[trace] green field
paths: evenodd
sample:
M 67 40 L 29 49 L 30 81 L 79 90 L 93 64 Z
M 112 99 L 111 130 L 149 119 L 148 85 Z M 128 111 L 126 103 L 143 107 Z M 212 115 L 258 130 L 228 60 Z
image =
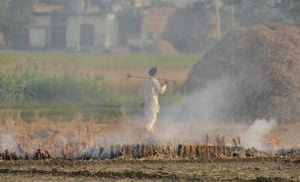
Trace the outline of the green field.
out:
M 40 117 L 48 117 L 54 120 L 71 118 L 79 112 L 87 119 L 104 119 L 118 117 L 125 113 L 119 110 L 126 108 L 126 113 L 140 113 L 139 103 L 140 99 L 137 93 L 138 88 L 142 80 L 138 80 L 126 81 L 126 77 L 122 78 L 122 74 L 126 74 L 129 71 L 140 75 L 145 73 L 149 67 L 156 66 L 161 70 L 161 75 L 165 78 L 172 78 L 179 82 L 175 85 L 171 85 L 172 91 L 161 98 L 161 105 L 169 105 L 182 99 L 180 91 L 185 78 L 195 62 L 199 60 L 200 55 L 192 54 L 169 54 L 147 53 L 91 53 L 85 52 L 81 53 L 73 52 L 12 52 L 9 51 L 0 53 L 0 99 L 1 115 L 9 113 L 5 111 L 12 108 L 17 109 L 20 116 L 25 120 L 29 120 L 37 115 Z
M 134 68 L 147 68 L 154 65 L 161 68 L 191 68 L 194 63 L 199 60 L 200 56 L 199 54 L 185 54 L 175 53 L 171 54 L 151 53 L 94 53 L 84 52 L 80 53 L 74 52 L 14 52 L 5 51 L 7 52 L 0 52 L 0 63 L 9 65 L 14 64 L 44 64 L 49 65 L 54 64 L 74 66 L 74 65 L 78 66 L 82 65 L 87 67 L 87 65 L 92 66 L 110 68 L 124 68 L 124 69 L 129 67 Z

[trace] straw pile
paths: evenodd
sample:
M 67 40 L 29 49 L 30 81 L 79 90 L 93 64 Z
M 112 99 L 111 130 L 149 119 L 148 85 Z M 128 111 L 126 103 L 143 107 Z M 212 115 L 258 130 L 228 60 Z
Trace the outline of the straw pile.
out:
M 280 121 L 292 121 L 299 122 L 300 112 L 300 29 L 292 26 L 272 25 L 264 26 L 260 25 L 247 28 L 238 29 L 228 33 L 218 45 L 204 56 L 193 68 L 188 77 L 186 84 L 188 93 L 199 92 L 204 89 L 210 84 L 221 80 L 225 81 L 227 87 L 223 88 L 225 93 L 224 99 L 226 104 L 221 109 L 223 113 L 224 120 L 234 120 L 238 121 L 245 120 L 251 120 L 259 118 L 274 118 Z
M 265 156 L 266 154 L 260 152 L 254 149 L 246 149 L 242 147 L 217 146 L 201 145 L 184 145 L 180 144 L 175 146 L 173 145 L 161 145 L 157 144 L 153 145 L 145 144 L 137 144 L 135 145 L 113 145 L 108 149 L 104 147 L 100 147 L 97 151 L 95 148 L 85 152 L 78 156 L 74 156 L 70 154 L 62 153 L 61 157 L 56 158 L 56 157 L 50 155 L 48 151 L 42 151 L 41 149 L 37 149 L 35 153 L 31 155 L 27 153 L 10 152 L 6 149 L 4 153 L 0 153 L 0 160 L 34 160 L 59 159 L 89 160 L 90 159 L 142 159 L 140 158 L 150 159 L 209 159 L 213 158 L 228 159 L 235 157 L 245 158 L 246 157 L 250 157 L 252 158 Z

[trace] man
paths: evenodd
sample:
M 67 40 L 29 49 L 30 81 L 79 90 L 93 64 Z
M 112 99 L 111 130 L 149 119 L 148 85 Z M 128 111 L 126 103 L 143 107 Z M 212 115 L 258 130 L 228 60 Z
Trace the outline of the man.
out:
M 139 91 L 139 95 L 143 98 L 144 110 L 145 115 L 146 119 L 146 123 L 145 127 L 148 132 L 152 134 L 153 134 L 154 130 L 154 124 L 156 123 L 157 119 L 157 115 L 160 109 L 160 108 L 158 100 L 158 96 L 165 93 L 167 88 L 167 81 L 165 81 L 165 85 L 161 86 L 158 81 L 155 77 L 157 72 L 157 68 L 153 67 L 148 71 L 149 77 L 150 75 L 149 79 L 146 79 L 141 87 Z

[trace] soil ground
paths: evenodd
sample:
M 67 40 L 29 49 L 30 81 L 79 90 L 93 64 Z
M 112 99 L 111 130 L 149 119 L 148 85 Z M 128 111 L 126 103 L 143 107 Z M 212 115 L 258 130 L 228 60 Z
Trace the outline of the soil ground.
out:
M 0 181 L 57 181 L 61 180 L 66 181 L 132 181 L 140 180 L 151 181 L 176 181 L 180 180 L 197 181 L 300 181 L 300 163 L 291 159 L 273 158 L 271 159 L 242 159 L 222 160 L 218 159 L 201 161 L 196 160 L 192 161 L 184 160 L 154 160 L 101 160 L 79 161 L 58 160 L 42 161 L 0 161 Z

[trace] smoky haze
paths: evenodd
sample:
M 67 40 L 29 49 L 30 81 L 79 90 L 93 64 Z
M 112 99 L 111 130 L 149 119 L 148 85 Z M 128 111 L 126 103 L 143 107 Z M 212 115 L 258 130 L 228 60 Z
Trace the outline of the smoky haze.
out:
M 234 138 L 240 137 L 242 141 L 242 145 L 246 147 L 254 147 L 260 150 L 268 150 L 270 149 L 265 139 L 268 135 L 276 126 L 276 121 L 272 119 L 267 120 L 263 118 L 257 118 L 253 120 L 239 118 L 241 119 L 237 121 L 235 115 L 241 115 L 241 113 L 232 113 L 232 108 L 238 106 L 239 99 L 244 100 L 237 95 L 239 93 L 235 87 L 234 82 L 223 79 L 221 80 L 211 81 L 203 88 L 188 95 L 180 105 L 173 106 L 169 108 L 170 112 L 162 112 L 159 126 L 161 133 L 158 138 L 163 142 L 169 143 L 174 137 L 180 143 L 205 143 L 207 135 L 209 135 L 211 144 L 215 142 L 215 137 L 220 136 L 224 137 L 228 145 L 230 145 L 231 139 Z M 292 145 L 296 144 L 295 140 Z M 233 95 L 230 93 L 238 93 Z
M 283 116 L 275 113 L 287 113 L 282 108 L 295 108 L 287 114 L 294 113 L 296 119 L 299 113 L 299 108 L 296 89 L 295 97 L 286 97 L 296 86 L 289 87 L 289 80 L 297 81 L 297 69 L 291 69 L 297 63 L 299 48 L 293 46 L 300 45 L 294 27 L 290 32 L 288 27 L 282 31 L 272 26 L 260 26 L 244 34 L 239 34 L 241 27 L 247 28 L 261 24 L 275 23 L 280 24 L 298 24 L 295 14 L 291 15 L 292 10 L 298 7 L 294 0 L 286 1 L 273 0 L 269 1 L 256 0 L 224 1 L 220 0 L 170 1 L 135 4 L 131 1 L 88 0 L 84 1 L 79 0 L 53 1 L 42 0 L 28 8 L 22 3 L 18 7 L 18 0 L 13 4 L 0 7 L 0 33 L 2 33 L 1 47 L 10 49 L 82 51 L 113 53 L 133 52 L 170 53 L 195 53 L 204 55 L 192 69 L 185 84 L 188 92 L 184 97 L 183 102 L 167 108 L 162 108 L 159 121 L 156 126 L 157 132 L 155 138 L 161 144 L 176 143 L 183 143 L 187 144 L 198 143 L 203 144 L 209 135 L 210 141 L 214 145 L 216 136 L 225 136 L 226 144 L 231 145 L 232 138 L 241 137 L 242 145 L 249 147 L 256 147 L 261 150 L 278 149 L 268 144 L 268 140 L 281 122 L 286 120 Z M 52 148 L 52 152 L 60 156 L 68 143 L 74 144 L 81 153 L 88 151 L 92 153 L 95 148 L 101 145 L 108 146 L 112 144 L 137 144 L 140 134 L 135 131 L 145 131 L 135 126 L 135 123 L 117 124 L 111 127 L 104 124 L 98 128 L 90 123 L 83 126 L 79 119 L 70 124 L 45 122 L 41 124 L 36 128 L 30 128 L 27 124 L 21 125 L 13 123 L 14 118 L 9 118 L 4 121 L 9 127 L 15 129 L 15 134 L 0 127 L 0 131 L 4 133 L 1 137 L 1 149 L 19 150 L 19 141 L 24 140 L 23 145 L 32 153 L 38 148 Z M 92 95 L 96 92 L 104 91 L 95 89 L 94 82 L 66 78 L 60 85 L 62 89 L 69 84 L 73 84 L 71 88 L 54 91 L 47 88 L 43 91 L 63 92 L 56 101 L 67 98 L 78 101 L 74 105 L 86 101 L 77 98 L 84 92 L 79 92 L 73 95 L 69 92 L 79 90 L 76 86 L 81 85 L 88 89 L 85 93 Z M 295 127 L 282 134 L 282 142 L 284 147 L 299 147 L 299 135 L 291 136 L 297 128 Z M 46 125 L 52 130 L 34 135 L 29 132 L 38 131 Z M 103 97 L 96 98 L 90 97 L 89 101 L 98 99 L 102 102 Z M 276 105 L 273 101 L 282 98 L 283 101 Z M 53 82 L 56 86 L 58 82 L 54 81 L 40 84 L 48 85 Z M 34 91 L 41 91 L 41 86 L 37 85 Z M 285 73 L 272 74 L 283 69 Z M 273 66 L 265 62 L 277 62 Z M 292 52 L 283 52 L 279 50 L 292 50 Z M 55 93 L 48 100 L 54 100 Z M 25 21 L 17 21 L 21 16 Z M 285 65 L 277 70 L 279 64 Z M 12 22 L 6 18 L 14 18 Z M 104 132 L 104 128 L 112 132 Z M 280 42 L 272 44 L 273 40 Z M 32 98 L 38 98 L 33 93 Z M 31 144 L 25 143 L 32 140 Z M 69 131 L 62 129 L 67 127 Z
M 12 1 L 6 0 L 2 3 L 3 14 L 0 15 L 0 31 L 3 35 L 5 40 L 0 42 L 4 47 L 16 49 L 41 50 L 57 50 L 92 51 L 169 51 L 175 49 L 180 52 L 196 52 L 204 53 L 215 45 L 227 32 L 238 27 L 245 27 L 257 24 L 264 24 L 272 22 L 277 22 L 287 24 L 298 24 L 297 15 L 292 12 L 298 7 L 298 3 L 293 0 L 283 1 L 274 0 L 266 1 L 253 0 L 249 1 L 243 0 L 196 0 L 186 1 L 174 0 L 144 1 L 139 3 L 139 1 L 105 0 L 69 0 L 55 1 L 41 0 L 37 1 L 25 0 L 20 3 L 15 0 Z M 162 41 L 170 48 L 161 49 Z
M 287 122 L 298 122 L 299 115 L 297 93 L 299 93 L 298 86 L 299 80 L 297 76 L 299 53 L 298 55 L 299 46 L 299 28 L 292 26 L 275 25 L 258 25 L 245 28 L 239 28 L 229 33 L 210 51 L 205 54 L 193 68 L 190 73 L 186 82 L 186 86 L 187 94 L 181 106 L 176 106 L 171 113 L 163 115 L 165 123 L 164 127 L 171 133 L 170 136 L 185 136 L 187 140 L 191 139 L 197 141 L 198 137 L 205 139 L 207 133 L 214 133 L 224 135 L 228 138 L 238 135 L 242 138 L 245 146 L 254 146 L 261 149 L 268 149 L 265 138 Z M 299 137 L 289 129 L 282 136 L 282 142 L 291 147 L 297 147 Z M 290 65 L 288 58 L 293 61 L 294 65 Z M 179 121 L 175 124 L 170 124 L 171 121 Z M 208 127 L 208 129 L 203 130 L 201 129 Z M 293 39 L 293 43 L 289 42 Z

